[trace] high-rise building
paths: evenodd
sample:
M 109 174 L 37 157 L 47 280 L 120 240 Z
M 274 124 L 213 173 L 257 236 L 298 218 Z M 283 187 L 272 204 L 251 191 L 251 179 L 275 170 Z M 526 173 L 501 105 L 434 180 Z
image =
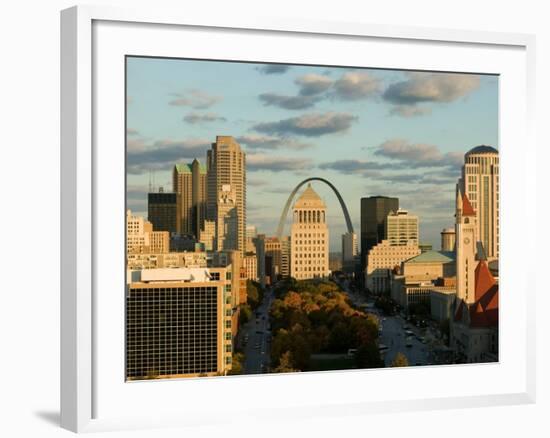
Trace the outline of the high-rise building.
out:
M 160 378 L 189 377 L 224 375 L 231 369 L 232 349 L 231 291 L 228 287 L 226 268 L 211 269 L 201 268 L 171 268 L 167 269 L 147 269 L 136 272 L 138 278 L 129 278 L 126 296 L 126 379 L 133 380 Z
M 153 225 L 154 231 L 166 231 L 170 233 L 175 233 L 178 231 L 177 222 L 177 197 L 176 193 L 160 191 L 156 193 L 148 193 L 148 219 Z
M 342 235 L 342 267 L 344 271 L 349 272 L 353 272 L 356 259 L 358 252 L 358 248 L 357 235 L 354 233 L 346 233 Z
M 255 247 L 254 240 L 257 235 L 257 230 L 256 226 L 252 225 L 247 225 L 246 228 L 246 241 L 245 250 L 247 253 L 256 252 Z
M 254 243 L 257 260 L 258 277 L 261 285 L 264 286 L 266 285 L 266 277 L 265 254 L 265 241 L 266 237 L 265 234 L 257 234 L 253 241 Z
M 281 257 L 280 276 L 283 278 L 288 278 L 290 275 L 291 255 L 291 251 L 290 236 L 283 236 L 281 239 Z
M 212 148 L 207 151 L 207 219 L 215 221 L 218 219 L 218 203 L 223 186 L 229 186 L 234 196 L 233 201 L 235 205 L 235 215 L 237 223 L 236 248 L 244 256 L 246 244 L 246 158 L 245 153 L 232 136 L 216 136 L 216 143 L 212 143 Z
M 177 194 L 177 232 L 181 234 L 192 235 L 198 239 L 206 216 L 206 185 L 207 176 L 206 167 L 201 165 L 196 158 L 192 163 L 183 163 L 174 165 L 172 180 L 173 188 L 173 192 Z
M 405 245 L 410 244 L 415 245 L 419 245 L 419 224 L 418 217 L 408 213 L 408 211 L 403 209 L 399 209 L 396 211 L 390 211 L 385 220 L 384 229 L 385 235 L 384 239 L 388 241 L 390 245 Z
M 386 234 L 385 229 L 385 220 L 389 213 L 399 209 L 399 199 L 383 196 L 372 196 L 370 197 L 361 198 L 360 219 L 360 224 L 361 232 L 360 236 L 361 244 L 361 264 L 362 270 L 366 270 L 368 251 L 383 240 Z
M 239 251 L 217 251 L 209 254 L 210 258 L 208 265 L 210 269 L 226 268 L 225 278 L 230 282 L 226 287 L 227 297 L 226 303 L 231 305 L 226 311 L 226 316 L 231 316 L 231 325 L 233 337 L 237 335 L 238 328 L 239 304 L 246 302 L 246 272 L 243 259 Z M 217 275 L 224 275 L 222 273 Z
M 281 241 L 276 237 L 266 237 L 265 242 L 265 252 L 266 256 L 271 256 L 272 260 L 271 272 L 267 272 L 267 275 L 270 275 L 272 283 L 278 280 L 280 275 L 281 269 L 281 258 L 282 254 L 281 249 Z
M 216 229 L 216 221 L 205 220 L 203 227 L 200 231 L 199 238 L 199 242 L 204 245 L 205 251 L 213 251 L 215 247 Z
M 461 193 L 467 196 L 476 214 L 477 232 L 477 238 L 482 244 L 488 260 L 498 259 L 499 253 L 499 154 L 495 148 L 484 145 L 473 148 L 465 154 L 465 162 L 462 168 L 462 175 L 457 186 Z
M 238 230 L 239 224 L 238 211 L 238 207 L 236 199 L 236 194 L 233 188 L 228 184 L 223 184 L 219 193 L 216 205 L 216 231 L 214 243 L 214 249 L 217 251 L 225 251 L 234 250 L 239 251 Z
M 455 229 L 453 228 L 446 228 L 441 231 L 441 251 L 447 251 L 447 252 L 456 250 L 455 249 L 456 235 Z
M 248 280 L 258 281 L 258 275 L 257 258 L 255 253 L 246 253 L 243 259 L 244 266 L 246 278 Z
M 457 185 L 455 241 L 456 255 L 456 279 L 457 297 L 453 316 L 450 326 L 450 346 L 460 362 L 489 362 L 498 361 L 499 312 L 498 279 L 494 277 L 489 266 L 497 263 L 499 251 L 499 159 L 497 150 L 488 146 L 478 146 L 469 151 L 465 156 L 465 163 L 462 170 L 462 176 Z
M 291 276 L 298 280 L 327 277 L 329 273 L 329 253 L 328 248 L 329 232 L 326 220 L 326 205 L 309 183 L 307 187 L 295 203 L 293 207 L 293 222 L 291 228 Z
M 131 210 L 127 210 L 126 221 L 126 232 L 127 254 L 152 253 L 161 254 L 169 252 L 170 244 L 170 234 L 166 231 L 154 231 L 153 226 L 150 222 L 139 216 L 133 216 Z

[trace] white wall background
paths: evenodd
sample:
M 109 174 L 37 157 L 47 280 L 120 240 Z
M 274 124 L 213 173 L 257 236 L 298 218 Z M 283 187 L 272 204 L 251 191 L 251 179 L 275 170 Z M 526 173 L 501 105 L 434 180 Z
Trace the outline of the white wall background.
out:
M 67 436 L 71 433 L 58 429 L 59 379 L 59 56 L 59 10 L 73 5 L 72 0 L 27 1 L 4 3 L 0 15 L 0 108 L 2 112 L 0 174 L 1 181 L 0 224 L 2 246 L 0 253 L 0 436 L 9 437 Z M 439 0 L 337 1 L 274 0 L 270 1 L 235 0 L 223 1 L 204 0 L 199 2 L 159 0 L 154 1 L 95 1 L 100 4 L 191 8 L 206 12 L 214 10 L 229 17 L 239 14 L 366 22 L 531 33 L 537 34 L 537 119 L 539 155 L 536 159 L 541 203 L 537 215 L 541 218 L 548 202 L 548 126 L 550 119 L 545 99 L 550 97 L 550 29 L 546 2 L 534 0 L 507 2 L 495 0 L 465 0 L 449 2 Z M 283 421 L 273 424 L 243 424 L 234 430 L 220 430 L 210 426 L 201 429 L 128 432 L 111 433 L 111 437 L 134 436 L 263 436 L 267 437 L 328 436 L 403 436 L 442 437 L 549 436 L 550 388 L 548 377 L 549 349 L 546 337 L 550 332 L 545 310 L 549 308 L 548 287 L 540 285 L 537 304 L 538 322 L 538 400 L 537 405 L 355 417 L 314 419 L 306 421 Z M 540 248 L 539 254 L 526 254 L 538 267 L 540 283 L 547 263 Z M 549 248 L 548 234 L 542 235 L 544 222 L 540 218 L 541 248 Z

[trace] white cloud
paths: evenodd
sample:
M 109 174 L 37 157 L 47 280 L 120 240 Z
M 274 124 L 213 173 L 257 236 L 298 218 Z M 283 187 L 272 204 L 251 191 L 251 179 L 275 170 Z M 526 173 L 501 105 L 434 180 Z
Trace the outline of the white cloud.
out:
M 399 105 L 402 104 L 412 105 L 424 102 L 452 102 L 469 94 L 478 88 L 480 84 L 480 77 L 477 75 L 461 74 L 439 73 L 409 73 L 406 80 L 392 84 L 385 90 L 383 97 L 388 101 Z
M 382 84 L 379 79 L 366 72 L 356 71 L 346 73 L 338 80 L 334 84 L 335 96 L 342 100 L 359 100 L 374 96 L 381 91 Z
M 196 109 L 206 109 L 222 101 L 224 97 L 211 95 L 203 91 L 196 89 L 192 89 L 182 93 L 178 93 L 174 95 L 175 99 L 171 100 L 169 103 L 174 106 L 187 106 Z

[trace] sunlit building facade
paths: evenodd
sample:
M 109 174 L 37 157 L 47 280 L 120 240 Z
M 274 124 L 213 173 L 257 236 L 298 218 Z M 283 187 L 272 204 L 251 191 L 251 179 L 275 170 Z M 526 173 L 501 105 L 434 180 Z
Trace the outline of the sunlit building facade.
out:
M 499 155 L 497 150 L 490 146 L 482 145 L 473 148 L 465 154 L 465 162 L 462 168 L 462 175 L 458 183 L 458 187 L 461 193 L 467 196 L 476 214 L 477 239 L 482 243 L 485 254 L 488 260 L 498 259 L 499 253 Z
M 329 273 L 329 253 L 328 248 L 329 232 L 326 220 L 326 205 L 309 183 L 307 187 L 295 203 L 293 207 L 293 222 L 291 228 L 291 276 L 298 280 L 327 277 Z
M 173 191 L 177 197 L 177 232 L 181 234 L 192 235 L 199 239 L 200 231 L 203 228 L 206 215 L 206 168 L 203 164 L 202 166 L 196 158 L 192 163 L 180 163 L 175 165 L 173 169 L 172 179 Z
M 217 221 L 220 216 L 218 211 L 220 196 L 224 191 L 223 186 L 229 186 L 232 194 L 235 209 L 234 214 L 236 225 L 235 248 L 244 255 L 246 247 L 246 154 L 232 136 L 217 136 L 210 150 L 207 151 L 207 219 Z M 222 204 L 222 209 L 228 205 Z
M 225 375 L 231 369 L 232 351 L 231 291 L 228 287 L 231 281 L 226 279 L 227 272 L 226 268 L 210 269 L 172 268 L 168 269 L 151 269 L 139 271 L 139 278 L 129 278 L 126 296 L 126 378 L 130 380 Z

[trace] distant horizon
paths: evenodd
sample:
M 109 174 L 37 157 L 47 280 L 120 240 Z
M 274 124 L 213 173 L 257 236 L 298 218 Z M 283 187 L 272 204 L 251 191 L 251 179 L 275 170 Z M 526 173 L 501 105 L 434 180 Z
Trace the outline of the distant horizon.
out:
M 147 218 L 147 196 L 151 171 L 155 174 L 155 185 L 171 191 L 171 171 L 176 163 L 189 163 L 195 158 L 205 165 L 206 151 L 219 135 L 231 135 L 247 153 L 247 225 L 255 225 L 259 234 L 274 235 L 286 200 L 295 186 L 305 178 L 316 176 L 329 180 L 340 192 L 350 212 L 355 232 L 360 240 L 360 198 L 374 196 L 399 197 L 400 207 L 419 217 L 421 242 L 439 249 L 441 230 L 454 225 L 454 195 L 465 153 L 479 145 L 490 145 L 498 149 L 498 77 L 493 75 L 417 72 L 376 69 L 154 58 L 127 57 L 127 207 L 135 214 Z M 347 231 L 338 200 L 329 188 L 314 182 L 312 186 L 327 204 L 331 253 L 341 252 L 341 235 Z

